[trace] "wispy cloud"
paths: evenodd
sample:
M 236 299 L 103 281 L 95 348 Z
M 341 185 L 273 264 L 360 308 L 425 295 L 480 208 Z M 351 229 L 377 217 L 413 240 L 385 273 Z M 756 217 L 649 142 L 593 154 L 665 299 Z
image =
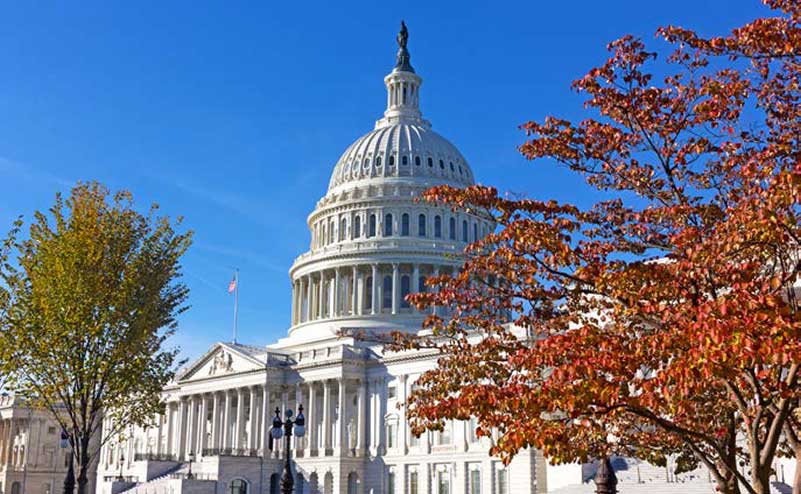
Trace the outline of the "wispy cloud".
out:
M 0 157 L 0 171 L 7 175 L 11 174 L 16 177 L 34 181 L 43 181 L 54 184 L 64 188 L 69 188 L 73 186 L 76 181 L 58 176 L 44 170 L 39 169 L 31 165 L 23 163 L 10 159 L 4 157 Z
M 198 243 L 193 246 L 194 249 L 200 250 L 226 257 L 232 260 L 229 262 L 235 263 L 235 260 L 242 260 L 254 265 L 276 273 L 285 274 L 288 272 L 289 266 L 269 262 L 266 254 L 223 246 L 214 244 L 204 243 Z

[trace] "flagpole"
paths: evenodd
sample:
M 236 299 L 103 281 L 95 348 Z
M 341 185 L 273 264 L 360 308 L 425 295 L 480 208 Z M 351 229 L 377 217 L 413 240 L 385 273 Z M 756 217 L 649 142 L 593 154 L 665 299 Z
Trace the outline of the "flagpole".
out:
M 234 314 L 233 338 L 233 342 L 235 345 L 237 341 L 238 309 L 238 292 L 239 288 L 238 275 L 239 270 L 236 268 L 234 280 L 235 284 L 234 291 L 235 295 Z

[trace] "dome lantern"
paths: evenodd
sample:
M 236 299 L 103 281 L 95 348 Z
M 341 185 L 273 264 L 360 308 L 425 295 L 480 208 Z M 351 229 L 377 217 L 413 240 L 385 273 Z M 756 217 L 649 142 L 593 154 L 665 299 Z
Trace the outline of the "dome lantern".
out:
M 396 39 L 399 46 L 396 64 L 391 73 L 386 76 L 384 80 L 387 90 L 387 108 L 382 119 L 378 120 L 376 124 L 376 129 L 399 123 L 410 123 L 430 127 L 429 123 L 423 119 L 419 107 L 419 89 L 423 80 L 416 74 L 410 62 L 410 55 L 407 49 L 408 32 L 405 23 L 401 20 L 401 29 Z

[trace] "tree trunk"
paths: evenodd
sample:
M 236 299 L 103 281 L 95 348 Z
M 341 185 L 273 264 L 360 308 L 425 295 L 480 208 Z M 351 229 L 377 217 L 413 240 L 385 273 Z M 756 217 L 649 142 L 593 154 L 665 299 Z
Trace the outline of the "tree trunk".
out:
M 88 473 L 90 466 L 90 458 L 88 452 L 89 442 L 89 438 L 84 435 L 81 439 L 81 446 L 79 462 L 79 474 L 77 478 L 77 494 L 88 494 Z
M 792 494 L 801 494 L 801 444 L 795 448 L 795 470 L 792 487 Z
M 728 471 L 722 464 L 719 470 L 723 476 L 723 479 L 717 480 L 717 490 L 722 494 L 740 494 L 739 484 L 736 476 Z

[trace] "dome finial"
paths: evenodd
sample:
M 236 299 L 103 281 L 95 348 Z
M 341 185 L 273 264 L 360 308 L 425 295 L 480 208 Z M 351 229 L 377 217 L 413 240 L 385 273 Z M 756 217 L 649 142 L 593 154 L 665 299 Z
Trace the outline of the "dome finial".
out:
M 410 63 L 410 55 L 407 49 L 408 31 L 404 21 L 402 19 L 400 30 L 396 38 L 399 48 L 397 54 L 397 60 L 395 68 L 397 70 L 415 73 Z

